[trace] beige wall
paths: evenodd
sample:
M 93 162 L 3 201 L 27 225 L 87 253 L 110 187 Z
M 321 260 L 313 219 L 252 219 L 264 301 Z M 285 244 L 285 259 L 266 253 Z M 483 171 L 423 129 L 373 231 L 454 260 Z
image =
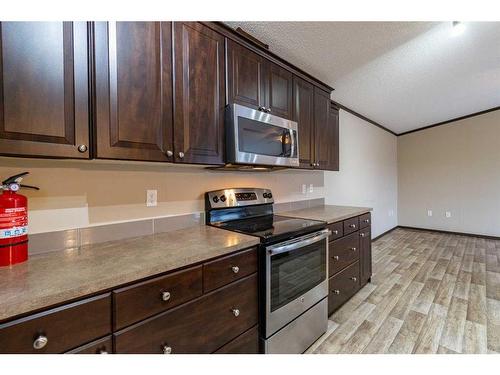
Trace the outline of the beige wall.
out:
M 40 186 L 40 191 L 23 190 L 23 194 L 29 196 L 30 214 L 30 232 L 35 233 L 89 226 L 107 223 L 174 215 L 204 211 L 203 195 L 205 191 L 229 187 L 267 187 L 272 189 L 277 203 L 324 197 L 324 186 L 323 172 L 311 171 L 292 171 L 288 170 L 269 173 L 265 172 L 217 172 L 209 171 L 199 166 L 175 166 L 166 164 L 102 161 L 77 161 L 7 158 L 0 158 L 0 176 L 4 177 L 24 171 L 30 171 L 31 175 L 26 178 L 25 183 Z M 146 189 L 158 189 L 158 207 L 145 207 Z M 302 184 L 313 185 L 314 189 L 313 193 L 302 194 Z
M 341 109 L 340 114 L 340 172 L 325 172 L 325 199 L 327 204 L 366 206 L 373 208 L 372 237 L 375 237 L 397 225 L 397 137 Z
M 398 137 L 399 225 L 500 236 L 500 110 L 449 124 Z M 433 217 L 427 217 L 427 210 L 433 210 Z M 451 211 L 451 218 L 445 218 L 445 211 Z

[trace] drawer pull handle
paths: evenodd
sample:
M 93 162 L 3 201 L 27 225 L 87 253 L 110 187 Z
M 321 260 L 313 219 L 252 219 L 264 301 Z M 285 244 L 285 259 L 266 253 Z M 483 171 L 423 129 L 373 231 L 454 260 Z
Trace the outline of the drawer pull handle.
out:
M 165 354 L 171 354 L 172 352 L 172 348 L 170 346 L 166 345 L 164 345 L 162 349 L 164 355 Z
M 356 225 L 354 224 L 350 224 L 349 227 L 352 228 L 356 228 Z
M 105 349 L 101 349 L 100 351 L 99 349 L 99 354 L 108 354 L 108 353 Z
M 171 296 L 171 293 L 167 291 L 163 291 L 165 292 L 162 292 L 162 299 L 163 301 L 167 301 L 170 300 Z
M 355 277 L 351 277 L 351 280 L 354 282 L 358 281 L 357 280 L 357 278 Z
M 340 260 L 339 259 L 339 256 L 335 255 L 334 257 L 333 255 L 333 259 L 336 261 Z
M 355 251 L 358 249 L 355 247 L 351 247 L 350 250 L 354 252 Z
M 365 223 L 369 223 L 369 219 L 365 219 L 364 222 Z
M 340 294 L 340 291 L 336 289 L 336 290 L 331 291 L 334 292 L 332 293 L 337 295 Z
M 233 273 L 236 274 L 240 271 L 238 270 L 240 270 L 238 266 L 232 266 L 231 268 Z
M 364 233 L 360 233 L 360 234 L 361 237 L 365 237 L 367 235 Z
M 39 350 L 45 347 L 46 346 L 48 342 L 48 338 L 42 334 L 35 339 L 33 343 L 33 347 L 35 350 Z
M 337 235 L 339 233 L 338 230 L 334 230 L 331 232 L 335 235 Z
M 233 309 L 231 310 L 234 316 L 237 317 L 240 315 L 240 310 L 238 309 Z

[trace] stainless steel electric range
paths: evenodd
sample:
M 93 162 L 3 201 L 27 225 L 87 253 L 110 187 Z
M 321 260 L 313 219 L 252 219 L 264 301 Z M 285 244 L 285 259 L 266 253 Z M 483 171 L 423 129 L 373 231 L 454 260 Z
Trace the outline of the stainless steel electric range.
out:
M 254 188 L 239 188 L 214 191 L 205 193 L 206 219 L 207 225 L 260 237 L 259 260 L 259 298 L 261 350 L 266 353 L 303 353 L 319 337 L 327 330 L 328 260 L 328 237 L 330 233 L 326 228 L 326 222 L 274 215 L 273 210 L 274 199 L 270 190 Z

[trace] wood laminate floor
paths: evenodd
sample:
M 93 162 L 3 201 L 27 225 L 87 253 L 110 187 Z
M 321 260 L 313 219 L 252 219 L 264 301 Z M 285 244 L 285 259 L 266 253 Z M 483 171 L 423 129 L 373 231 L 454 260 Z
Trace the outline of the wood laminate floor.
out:
M 306 353 L 500 353 L 500 241 L 473 237 L 403 229 L 398 228 L 373 243 L 373 280 L 330 317 L 328 331 Z

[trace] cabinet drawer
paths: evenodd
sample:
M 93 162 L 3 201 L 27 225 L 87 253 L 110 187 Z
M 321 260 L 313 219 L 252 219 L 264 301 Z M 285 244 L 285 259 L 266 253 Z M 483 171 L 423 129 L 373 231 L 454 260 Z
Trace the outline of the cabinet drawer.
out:
M 367 213 L 360 216 L 359 217 L 359 222 L 360 228 L 364 228 L 370 226 L 371 224 L 371 213 Z
M 359 221 L 358 217 L 354 217 L 346 220 L 345 219 L 343 223 L 344 235 L 346 235 L 352 233 L 358 230 L 359 228 Z
M 330 241 L 335 239 L 340 238 L 344 235 L 343 224 L 343 222 L 341 221 L 339 222 L 338 222 L 328 225 L 328 229 L 332 232 L 330 236 Z
M 138 321 L 198 297 L 202 294 L 202 267 L 199 266 L 163 276 L 127 287 L 116 290 L 113 293 L 115 318 L 115 329 L 121 329 Z
M 56 308 L 0 325 L 0 353 L 25 353 L 29 354 L 44 353 L 61 353 L 111 333 L 111 302 L 110 293 L 106 294 L 98 296 Z
M 97 340 L 85 345 L 79 347 L 66 353 L 68 354 L 109 354 L 113 352 L 112 347 L 112 336 L 107 336 L 107 337 Z
M 359 259 L 360 255 L 359 240 L 359 232 L 355 232 L 342 238 L 329 243 L 329 276 L 331 276 L 343 269 L 355 261 Z
M 257 271 L 257 248 L 252 248 L 252 249 L 241 252 L 218 259 L 204 264 L 203 267 L 203 284 L 204 292 L 210 291 L 251 274 Z
M 328 308 L 329 314 L 330 314 L 344 303 L 358 291 L 360 284 L 359 278 L 360 270 L 359 260 L 345 269 L 329 279 L 329 287 Z
M 255 326 L 242 334 L 216 351 L 215 354 L 259 354 L 259 343 L 258 326 Z
M 115 352 L 120 353 L 163 353 L 164 349 L 172 353 L 211 353 L 257 324 L 258 319 L 257 300 L 257 273 L 204 296 L 125 329 L 115 334 Z

